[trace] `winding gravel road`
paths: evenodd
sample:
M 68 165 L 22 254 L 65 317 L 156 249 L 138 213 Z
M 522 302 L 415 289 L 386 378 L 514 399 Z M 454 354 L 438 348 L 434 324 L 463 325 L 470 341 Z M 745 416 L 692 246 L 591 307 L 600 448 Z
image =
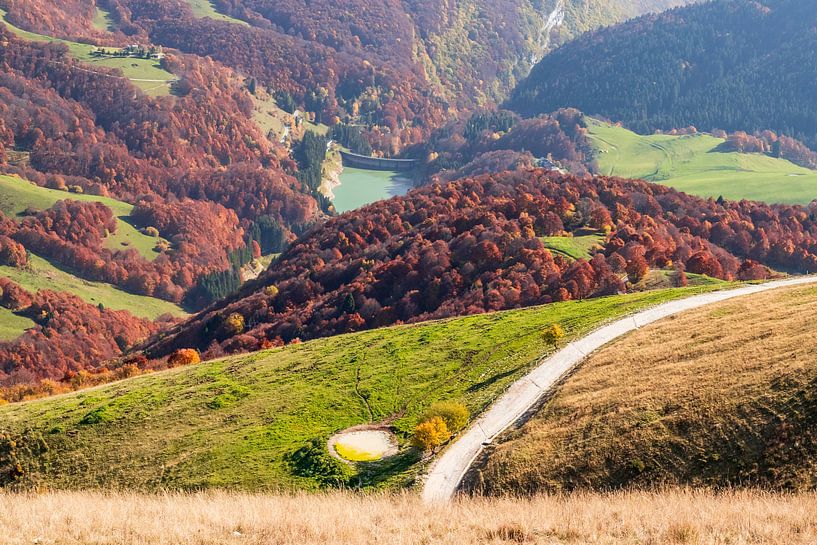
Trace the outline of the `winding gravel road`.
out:
M 608 324 L 580 339 L 572 342 L 553 355 L 545 359 L 531 372 L 514 383 L 476 420 L 474 424 L 441 454 L 429 469 L 422 495 L 425 502 L 446 502 L 453 498 L 464 476 L 485 445 L 523 417 L 565 375 L 586 359 L 588 355 L 614 340 L 634 330 L 669 316 L 700 307 L 738 297 L 755 294 L 773 289 L 817 283 L 817 276 L 807 276 L 703 294 L 662 304 Z

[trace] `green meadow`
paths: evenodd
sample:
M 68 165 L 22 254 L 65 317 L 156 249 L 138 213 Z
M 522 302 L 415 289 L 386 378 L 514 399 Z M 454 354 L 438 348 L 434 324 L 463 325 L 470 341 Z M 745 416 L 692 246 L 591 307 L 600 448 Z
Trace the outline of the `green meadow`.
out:
M 388 422 L 402 445 L 399 455 L 379 462 L 359 464 L 350 469 L 350 486 L 396 489 L 412 485 L 423 464 L 407 443 L 421 414 L 437 400 L 455 400 L 466 404 L 473 418 L 494 401 L 510 384 L 559 347 L 547 343 L 542 332 L 556 322 L 565 329 L 565 343 L 613 319 L 662 302 L 718 288 L 709 286 L 624 295 L 381 329 L 328 338 L 147 375 L 67 395 L 0 407 L 0 432 L 15 442 L 25 487 L 48 488 L 179 490 L 222 488 L 254 491 L 320 488 L 321 480 L 294 465 L 292 454 L 310 444 L 323 453 L 326 440 L 336 432 L 359 424 Z
M 549 237 L 542 237 L 541 239 L 545 247 L 554 252 L 575 260 L 582 259 L 589 260 L 591 256 L 591 251 L 602 246 L 606 237 L 601 234 L 590 234 L 568 237 L 561 237 L 557 236 Z
M 164 314 L 170 314 L 176 316 L 183 316 L 187 314 L 178 306 L 169 302 L 150 297 L 131 294 L 106 283 L 89 281 L 76 276 L 69 271 L 59 267 L 36 255 L 29 253 L 29 265 L 25 270 L 7 266 L 0 266 L 0 276 L 5 277 L 19 284 L 31 292 L 36 292 L 44 289 L 72 293 L 90 304 L 103 306 L 112 310 L 127 310 L 136 316 L 151 319 L 155 319 Z M 0 323 L 4 323 L 1 318 Z
M 663 135 L 642 136 L 626 129 L 587 118 L 590 140 L 595 150 L 600 174 L 604 175 L 637 178 L 670 186 L 685 192 L 703 197 L 723 197 L 731 200 L 750 199 L 773 203 L 806 204 L 817 197 L 817 172 L 797 165 L 789 161 L 760 154 L 749 154 L 717 151 L 724 140 L 705 134 L 683 136 Z
M 223 21 L 246 26 L 249 26 L 247 22 L 229 16 L 219 12 L 210 0 L 187 0 L 188 4 L 191 6 L 194 16 L 200 18 L 208 17 L 217 21 Z
M 26 330 L 36 325 L 33 321 L 26 317 L 20 316 L 5 308 L 0 307 L 0 341 L 9 341 L 13 340 L 22 334 Z
M 107 11 L 97 6 L 95 9 L 94 18 L 92 22 L 93 26 L 98 30 L 107 32 L 115 30 L 116 25 L 111 14 Z

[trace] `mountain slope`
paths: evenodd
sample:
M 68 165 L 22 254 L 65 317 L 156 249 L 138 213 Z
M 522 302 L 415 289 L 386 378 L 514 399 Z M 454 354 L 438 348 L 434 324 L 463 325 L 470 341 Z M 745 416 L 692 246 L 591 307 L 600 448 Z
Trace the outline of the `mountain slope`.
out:
M 195 310 L 241 285 L 238 268 L 255 257 L 253 240 L 268 254 L 277 252 L 309 224 L 323 218 L 312 190 L 297 182 L 298 168 L 279 145 L 264 138 L 252 118 L 252 99 L 243 78 L 208 59 L 167 52 L 140 38 L 83 27 L 84 15 L 96 13 L 86 0 L 60 2 L 60 9 L 74 10 L 72 19 L 36 2 L 1 2 L 18 29 L 0 24 L 0 257 L 5 342 L 0 345 L 0 388 L 30 386 L 44 379 L 63 382 L 58 388 L 68 388 L 76 373 L 106 374 L 111 366 L 122 367 L 121 353 L 167 324 L 152 321 L 166 313 L 184 315 L 178 305 Z M 24 31 L 20 15 L 64 27 L 59 39 Z M 78 40 L 104 45 L 100 50 Z M 44 390 L 54 390 L 53 384 L 43 384 Z
M 719 0 L 674 10 L 661 15 L 643 17 L 621 25 L 588 34 L 545 57 L 514 91 L 509 102 L 510 107 L 526 115 L 548 112 L 564 107 L 577 107 L 588 114 L 611 118 L 640 133 L 649 133 L 656 129 L 666 130 L 694 125 L 701 130 L 749 131 L 770 129 L 802 140 L 813 148 L 817 143 L 817 109 L 811 84 L 816 75 L 817 37 L 813 30 L 817 17 L 811 3 L 794 0 L 764 0 L 760 2 Z
M 593 28 L 685 0 L 618 0 L 612 4 L 596 0 L 471 0 L 452 2 L 448 0 L 348 0 L 341 4 L 327 0 L 215 0 L 105 0 L 105 7 L 117 25 L 113 36 L 140 42 L 147 40 L 191 54 L 211 57 L 274 91 L 291 95 L 300 107 L 316 114 L 318 120 L 346 119 L 371 127 L 369 138 L 377 149 L 389 154 L 397 153 L 406 145 L 422 141 L 430 130 L 462 111 L 499 101 L 528 73 L 532 62 L 552 46 L 586 28 Z M 51 35 L 109 42 L 112 38 L 93 25 L 94 10 L 89 0 L 73 0 L 72 5 L 52 0 L 4 0 L 11 22 L 25 29 Z
M 403 448 L 394 461 L 360 467 L 352 485 L 400 487 L 409 483 L 420 468 L 418 454 L 405 447 L 421 413 L 438 399 L 463 401 L 473 415 L 481 411 L 512 382 L 555 348 L 541 334 L 553 323 L 561 324 L 568 340 L 583 335 L 604 322 L 645 307 L 719 287 L 710 285 L 556 304 L 534 308 L 350 334 L 201 364 L 137 378 L 70 395 L 0 407 L 0 487 L 184 489 L 218 487 L 247 489 L 316 488 L 328 474 L 305 474 L 289 462 L 291 454 L 317 439 L 322 446 L 331 434 L 357 424 L 384 422 L 393 427 Z M 15 476 L 8 465 L 20 462 L 23 472 Z
M 812 490 L 817 488 L 815 419 L 817 368 L 811 356 L 815 346 L 809 309 L 817 302 L 817 290 L 810 287 L 770 292 L 687 313 L 647 327 L 601 350 L 580 367 L 528 423 L 499 442 L 470 485 L 487 494 L 530 494 L 568 490 L 673 485 L 725 487 L 734 486 L 758 486 L 763 488 Z
M 597 296 L 626 291 L 645 277 L 649 268 L 685 267 L 687 271 L 725 279 L 758 279 L 770 277 L 767 267 L 802 272 L 817 270 L 813 230 L 816 217 L 812 208 L 773 206 L 749 201 L 719 203 L 682 194 L 657 184 L 600 177 L 580 179 L 542 170 L 522 170 L 426 187 L 334 219 L 311 230 L 280 256 L 264 274 L 235 294 L 153 340 L 144 349 L 150 359 L 162 359 L 178 349 L 197 348 L 208 357 L 330 335 L 390 325 Z M 549 251 L 542 241 L 554 236 L 583 236 L 602 235 L 591 259 L 574 261 Z M 673 277 L 683 284 L 680 272 Z
M 691 3 L 696 0 L 545 0 L 543 4 L 544 11 L 549 14 L 545 24 L 544 28 L 551 28 L 552 32 L 548 44 L 552 47 L 558 46 L 579 36 L 585 32 L 617 23 L 635 17 L 649 13 L 657 13 L 675 7 Z

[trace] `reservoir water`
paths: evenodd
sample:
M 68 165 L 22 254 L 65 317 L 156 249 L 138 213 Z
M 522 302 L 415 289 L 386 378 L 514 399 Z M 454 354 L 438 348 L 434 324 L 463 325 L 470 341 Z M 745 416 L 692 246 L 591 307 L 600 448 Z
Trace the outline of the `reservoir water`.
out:
M 377 201 L 406 194 L 413 186 L 413 181 L 410 173 L 386 171 L 368 170 L 349 167 L 344 167 L 340 180 L 341 185 L 333 188 L 334 198 L 333 203 L 338 213 L 343 213 Z

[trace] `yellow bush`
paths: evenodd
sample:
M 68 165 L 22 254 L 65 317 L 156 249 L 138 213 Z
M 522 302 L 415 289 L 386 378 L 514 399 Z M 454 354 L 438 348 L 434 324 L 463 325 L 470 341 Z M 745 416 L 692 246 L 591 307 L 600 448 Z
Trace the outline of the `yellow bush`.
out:
M 454 433 L 464 428 L 468 422 L 470 414 L 467 408 L 461 403 L 450 401 L 441 401 L 433 404 L 423 415 L 422 421 L 428 421 L 435 417 L 441 418 L 445 423 L 449 432 Z
M 421 422 L 415 429 L 413 441 L 414 445 L 426 452 L 431 452 L 443 444 L 450 438 L 451 434 L 444 420 L 437 415 L 428 420 Z
M 230 335 L 237 335 L 243 332 L 245 328 L 245 320 L 242 314 L 236 312 L 229 315 L 224 325 L 226 332 Z
M 543 338 L 547 343 L 555 345 L 560 340 L 566 335 L 562 327 L 558 324 L 552 324 L 542 334 Z
M 265 295 L 271 298 L 274 298 L 278 296 L 279 290 L 277 286 L 275 285 L 271 285 L 266 287 L 264 291 Z
M 201 358 L 199 352 L 194 349 L 179 349 L 170 356 L 167 363 L 169 367 L 176 367 L 196 364 L 201 362 Z

